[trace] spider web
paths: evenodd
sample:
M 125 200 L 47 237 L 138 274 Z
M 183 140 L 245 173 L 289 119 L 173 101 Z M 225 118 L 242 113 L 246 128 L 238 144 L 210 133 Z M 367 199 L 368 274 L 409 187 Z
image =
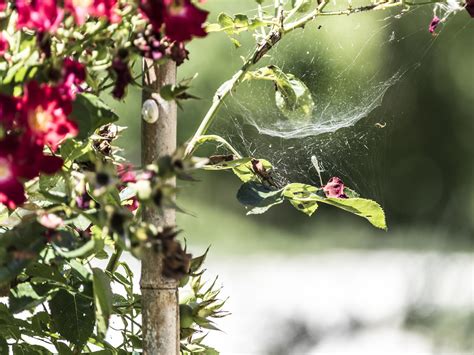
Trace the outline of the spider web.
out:
M 389 147 L 389 131 L 396 123 L 402 102 L 397 102 L 398 83 L 419 67 L 437 38 L 428 34 L 428 25 L 433 15 L 432 9 L 416 9 L 402 13 L 394 11 L 321 18 L 301 30 L 294 31 L 283 38 L 261 62 L 261 66 L 272 64 L 302 80 L 311 92 L 315 105 L 311 118 L 291 119 L 284 116 L 275 105 L 275 89 L 271 83 L 260 81 L 245 81 L 225 102 L 225 106 L 212 130 L 218 132 L 244 155 L 267 159 L 273 164 L 275 178 L 282 184 L 290 182 L 301 182 L 320 185 L 320 179 L 314 166 L 311 162 L 311 157 L 316 157 L 324 182 L 332 176 L 342 177 L 348 185 L 365 195 L 383 201 L 381 182 L 386 166 L 384 154 Z M 408 45 L 413 49 L 409 58 L 397 56 L 397 48 L 401 45 Z

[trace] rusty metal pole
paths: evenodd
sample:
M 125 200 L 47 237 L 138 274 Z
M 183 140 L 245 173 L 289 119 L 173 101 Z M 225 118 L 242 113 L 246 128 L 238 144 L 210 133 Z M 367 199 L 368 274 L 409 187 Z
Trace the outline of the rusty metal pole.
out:
M 167 278 L 162 275 L 163 256 L 152 250 L 147 250 L 142 260 L 142 265 L 140 286 L 142 294 L 142 316 L 143 348 L 144 354 L 153 355 L 179 355 L 179 321 L 178 284 L 176 280 Z M 171 154 L 176 150 L 177 122 L 177 108 L 174 102 L 162 100 L 159 95 L 160 89 L 164 85 L 176 83 L 176 64 L 171 60 L 159 66 L 151 60 L 143 59 L 144 88 L 142 96 L 142 103 L 147 108 L 142 121 L 141 140 L 142 154 L 142 166 L 155 162 L 158 157 Z M 167 209 L 163 215 L 154 210 L 146 208 L 143 211 L 143 220 L 158 226 L 175 226 L 176 222 L 175 210 Z

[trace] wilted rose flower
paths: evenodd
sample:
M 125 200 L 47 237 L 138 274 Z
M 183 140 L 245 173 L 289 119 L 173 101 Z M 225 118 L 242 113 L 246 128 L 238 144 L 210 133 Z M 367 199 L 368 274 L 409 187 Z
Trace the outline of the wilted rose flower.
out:
M 166 54 L 169 57 L 174 61 L 175 61 L 178 66 L 182 64 L 188 57 L 189 53 L 182 42 L 176 42 L 177 41 L 174 42 L 168 46 Z
M 474 18 L 474 0 L 467 0 L 466 3 L 465 7 L 467 11 L 470 15 L 470 16 Z
M 128 67 L 128 63 L 126 59 L 127 55 L 128 54 L 122 55 L 119 53 L 114 59 L 112 63 L 112 67 L 111 68 L 116 77 L 115 84 L 114 88 L 112 92 L 113 96 L 118 99 L 122 99 L 125 95 L 126 90 L 127 86 L 131 83 L 132 79 L 130 68 Z
M 433 34 L 438 26 L 441 20 L 440 19 L 438 16 L 434 16 L 430 23 L 429 28 L 429 32 Z
M 165 56 L 166 46 L 162 43 L 161 34 L 153 29 L 152 25 L 148 25 L 144 31 L 137 34 L 137 37 L 134 41 L 134 45 L 141 53 L 144 57 L 152 59 L 156 61 L 159 60 Z
M 3 57 L 5 54 L 9 49 L 9 43 L 7 39 L 3 33 L 1 31 L 0 34 L 0 57 Z
M 344 185 L 341 179 L 337 177 L 332 177 L 324 187 L 323 185 L 323 190 L 326 196 L 326 197 L 339 198 L 347 198 L 347 196 L 344 192 Z
M 142 33 L 138 33 L 137 37 L 134 42 L 134 44 L 141 52 L 142 56 L 155 60 L 159 60 L 163 58 L 169 58 L 175 61 L 177 65 L 181 65 L 188 57 L 189 53 L 182 42 L 172 41 L 167 37 L 162 37 L 160 33 L 155 31 L 150 24 Z
M 36 144 L 40 145 L 47 144 L 54 152 L 58 146 L 64 139 L 73 137 L 77 135 L 78 131 L 77 124 L 66 117 L 72 112 L 72 102 L 61 96 L 61 92 L 57 88 L 44 84 L 39 84 L 34 81 L 30 81 L 26 86 L 24 95 L 21 101 L 21 114 L 22 122 L 27 128 L 29 134 Z
M 63 10 L 57 6 L 57 0 L 17 0 L 15 4 L 18 15 L 17 26 L 19 29 L 26 28 L 40 32 L 47 32 L 54 33 L 60 25 L 63 18 Z

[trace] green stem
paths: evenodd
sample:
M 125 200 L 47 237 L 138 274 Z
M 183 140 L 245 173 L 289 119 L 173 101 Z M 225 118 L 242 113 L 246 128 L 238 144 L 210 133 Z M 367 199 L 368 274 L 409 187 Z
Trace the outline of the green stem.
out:
M 106 271 L 110 272 L 111 273 L 115 272 L 118 263 L 121 256 L 123 252 L 123 250 L 120 246 L 116 244 L 114 253 L 112 255 L 106 267 Z
M 203 135 L 199 137 L 199 140 L 195 146 L 196 148 L 202 144 L 207 141 L 213 141 L 221 144 L 227 148 L 235 155 L 236 159 L 241 159 L 242 157 L 240 153 L 228 142 L 223 138 L 217 135 Z

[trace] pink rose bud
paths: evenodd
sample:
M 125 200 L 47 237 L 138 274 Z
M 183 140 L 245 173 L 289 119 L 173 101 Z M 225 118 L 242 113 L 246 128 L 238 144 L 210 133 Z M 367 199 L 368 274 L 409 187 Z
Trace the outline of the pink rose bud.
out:
M 324 187 L 323 185 L 323 190 L 328 198 L 332 197 L 333 198 L 347 198 L 347 196 L 344 192 L 344 185 L 341 179 L 337 177 L 332 177 Z
M 431 34 L 435 33 L 435 31 L 438 26 L 440 22 L 441 21 L 439 17 L 435 16 L 434 16 L 430 23 L 429 27 L 429 31 Z

